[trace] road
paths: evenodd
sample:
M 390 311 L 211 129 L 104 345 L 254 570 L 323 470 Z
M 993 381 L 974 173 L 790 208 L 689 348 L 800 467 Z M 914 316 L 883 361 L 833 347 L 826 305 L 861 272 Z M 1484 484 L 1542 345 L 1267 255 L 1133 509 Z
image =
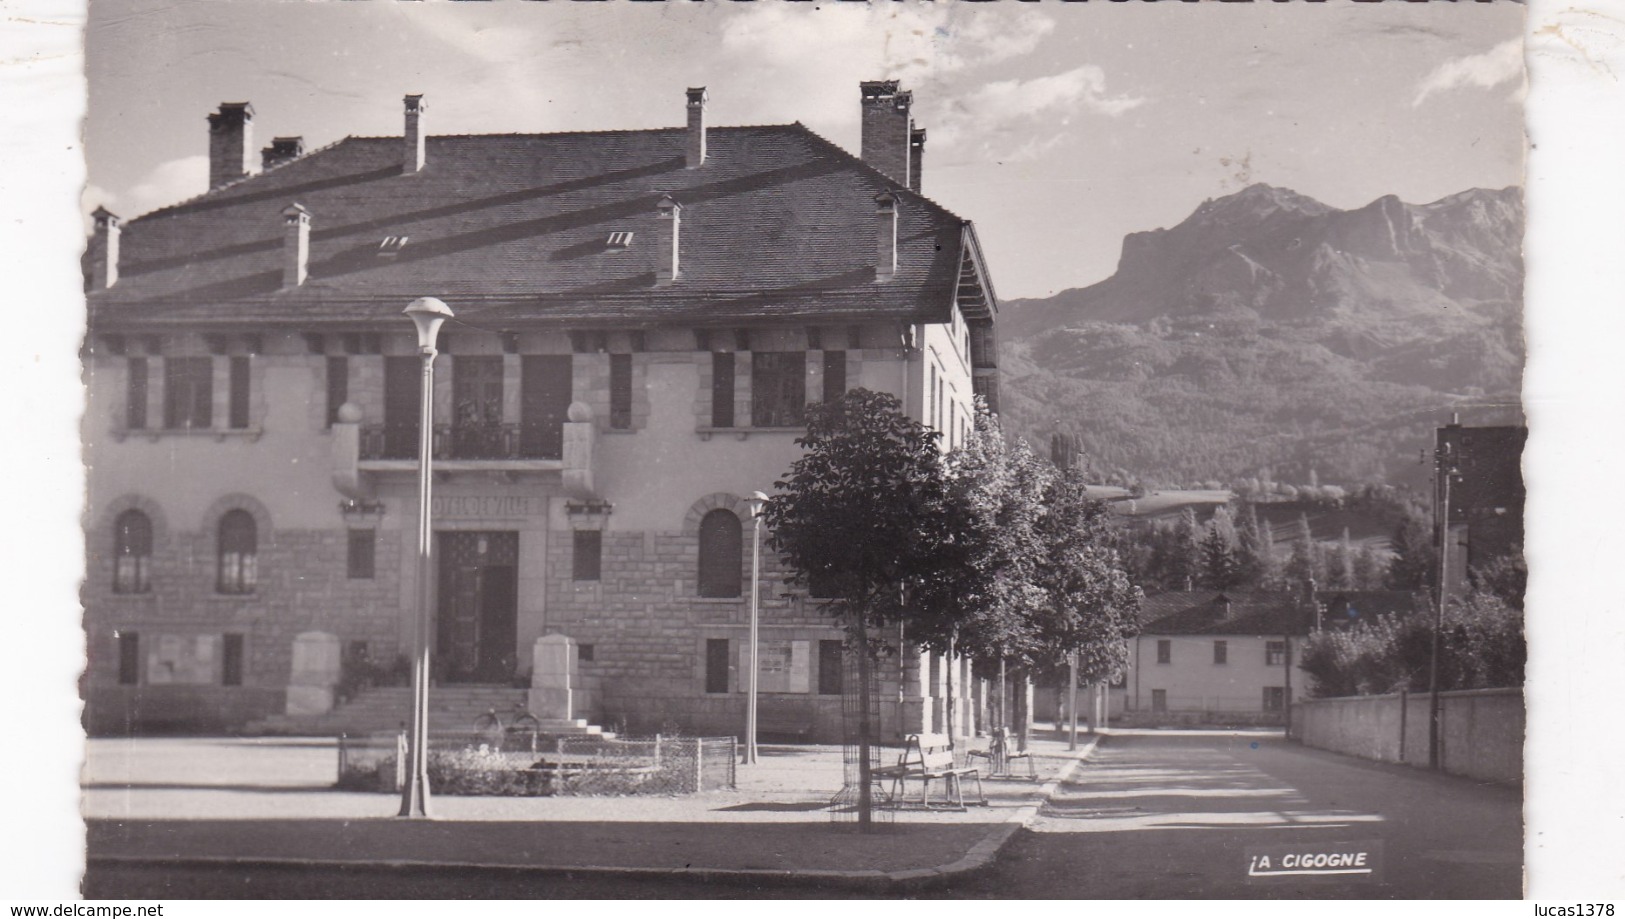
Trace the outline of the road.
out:
M 1519 791 L 1301 748 L 1274 735 L 1203 732 L 1146 732 L 1113 735 L 1054 797 L 1031 828 L 1018 834 L 990 870 L 941 890 L 915 892 L 912 896 L 955 898 L 1517 898 L 1522 891 L 1522 805 Z M 677 879 L 631 882 L 586 876 L 568 878 L 497 874 L 191 869 L 165 871 L 101 866 L 87 877 L 86 895 L 126 898 L 251 897 L 469 898 L 818 897 L 867 895 L 806 887 L 736 888 Z M 1381 842 L 1377 877 L 1248 879 L 1248 849 L 1280 846 L 1310 851 L 1321 844 Z

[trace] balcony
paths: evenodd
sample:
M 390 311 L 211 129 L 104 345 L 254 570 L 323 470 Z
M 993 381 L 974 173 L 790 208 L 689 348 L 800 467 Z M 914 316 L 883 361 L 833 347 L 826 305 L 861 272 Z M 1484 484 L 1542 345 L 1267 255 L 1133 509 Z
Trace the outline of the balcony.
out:
M 472 424 L 438 424 L 433 427 L 432 456 L 437 461 L 524 461 L 528 460 L 559 461 L 563 460 L 563 432 L 561 423 L 541 424 L 481 422 Z M 361 426 L 359 458 L 362 462 L 403 460 L 416 461 L 419 453 L 419 426 L 415 424 L 372 424 Z
M 580 498 L 594 498 L 593 465 L 596 437 L 591 410 L 583 403 L 572 403 L 568 420 L 549 423 L 451 423 L 434 425 L 432 443 L 433 469 L 439 475 L 498 473 L 507 477 L 527 475 L 558 478 L 566 494 Z M 332 428 L 333 484 L 348 499 L 372 500 L 379 477 L 390 478 L 416 473 L 418 466 L 418 424 L 363 424 L 353 406 L 347 405 Z

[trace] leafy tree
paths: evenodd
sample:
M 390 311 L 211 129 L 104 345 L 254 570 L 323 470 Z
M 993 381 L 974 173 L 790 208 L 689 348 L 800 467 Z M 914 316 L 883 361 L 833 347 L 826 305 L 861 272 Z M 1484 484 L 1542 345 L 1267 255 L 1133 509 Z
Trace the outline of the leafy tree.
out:
M 1084 684 L 1109 680 L 1121 674 L 1128 663 L 1128 639 L 1139 633 L 1138 614 L 1141 596 L 1112 545 L 1111 522 L 1105 504 L 1088 498 L 1082 479 L 1072 475 L 1056 476 L 1045 491 L 1046 512 L 1037 525 L 1044 551 L 1037 575 L 1048 602 L 1038 611 L 1032 664 L 1056 666 L 1076 655 L 1079 678 Z
M 1370 543 L 1362 545 L 1355 559 L 1355 579 L 1357 589 L 1381 589 L 1384 584 L 1387 567 L 1387 563 Z
M 857 657 L 859 672 L 859 825 L 867 831 L 872 810 L 870 763 L 870 677 L 875 646 L 870 640 L 870 630 L 914 618 L 930 628 L 930 618 L 943 611 L 908 603 L 909 590 L 942 575 L 963 560 L 954 536 L 962 527 L 937 446 L 938 434 L 907 417 L 896 397 L 859 388 L 834 402 L 807 406 L 807 433 L 796 441 L 804 450 L 763 510 L 772 548 L 779 554 L 797 584 L 819 578 L 835 594 L 824 608 L 840 622 Z
M 1053 467 L 1037 459 L 1024 441 L 1006 441 L 995 417 L 979 404 L 974 430 L 964 446 L 947 457 L 945 473 L 957 527 L 948 550 L 956 562 L 916 586 L 919 605 L 935 608 L 939 614 L 912 622 L 908 638 L 937 653 L 964 654 L 985 671 L 1008 662 L 1029 663 L 1037 652 L 1039 641 L 1032 621 L 1047 599 L 1035 576 L 1044 552 L 1037 525 L 1044 512 L 1044 491 L 1055 474 Z
M 1420 513 L 1412 509 L 1407 512 L 1397 525 L 1390 542 L 1392 553 L 1386 580 L 1388 588 L 1399 590 L 1432 590 L 1436 580 L 1438 559 L 1430 525 Z

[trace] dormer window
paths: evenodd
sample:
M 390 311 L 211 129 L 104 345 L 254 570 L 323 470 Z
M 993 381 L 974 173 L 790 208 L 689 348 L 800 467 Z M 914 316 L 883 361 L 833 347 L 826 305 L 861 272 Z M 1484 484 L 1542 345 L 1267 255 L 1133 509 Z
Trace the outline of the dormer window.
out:
M 629 248 L 632 243 L 634 233 L 631 231 L 617 231 L 609 234 L 606 243 L 606 248 L 610 250 L 623 250 Z
M 398 256 L 410 238 L 406 236 L 387 236 L 381 243 L 377 251 L 378 258 L 393 258 Z

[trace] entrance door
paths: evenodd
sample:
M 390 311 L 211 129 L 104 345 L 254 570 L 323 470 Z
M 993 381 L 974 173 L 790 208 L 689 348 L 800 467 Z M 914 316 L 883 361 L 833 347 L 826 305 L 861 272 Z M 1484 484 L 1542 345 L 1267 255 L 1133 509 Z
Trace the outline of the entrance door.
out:
M 572 355 L 527 355 L 522 358 L 521 377 L 521 450 L 525 458 L 562 459 L 562 425 L 567 419 L 568 408 L 572 400 Z
M 514 677 L 517 663 L 517 532 L 440 532 L 439 537 L 440 564 L 437 651 L 441 678 L 447 682 L 507 683 Z

